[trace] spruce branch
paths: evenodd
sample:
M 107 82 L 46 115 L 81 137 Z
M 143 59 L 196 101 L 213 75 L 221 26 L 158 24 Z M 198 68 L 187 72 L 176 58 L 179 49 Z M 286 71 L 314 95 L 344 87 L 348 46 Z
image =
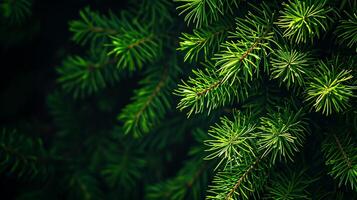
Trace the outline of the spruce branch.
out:
M 207 110 L 208 114 L 212 110 L 220 107 L 226 105 L 228 105 L 235 101 L 242 101 L 247 98 L 248 94 L 249 84 L 238 84 L 240 83 L 230 84 L 224 83 L 222 78 L 218 76 L 216 70 L 211 63 L 208 63 L 205 70 L 193 70 L 194 78 L 190 77 L 187 82 L 182 81 L 182 83 L 178 85 L 178 89 L 176 89 L 174 93 L 178 96 L 182 97 L 180 101 L 177 106 L 181 111 L 185 109 L 189 109 L 187 115 L 189 116 L 192 114 L 201 113 Z
M 92 11 L 88 6 L 79 12 L 81 19 L 75 20 L 69 22 L 69 30 L 73 33 L 72 40 L 79 44 L 84 45 L 90 42 L 94 41 L 98 39 L 105 39 L 109 36 L 113 36 L 119 34 L 122 24 L 121 20 L 115 15 L 110 11 L 108 16 L 101 15 L 97 12 Z
M 349 105 L 349 98 L 354 97 L 353 92 L 356 88 L 356 87 L 348 81 L 353 77 L 350 70 L 341 69 L 343 64 L 343 62 L 338 57 L 330 61 L 319 61 L 316 67 L 317 71 L 312 74 L 310 79 L 307 83 L 306 95 L 305 100 L 311 104 L 313 108 L 317 111 L 322 111 L 323 114 L 328 115 L 332 114 L 334 112 L 339 112 L 345 110 Z
M 157 60 L 161 54 L 162 48 L 161 40 L 158 35 L 150 30 L 150 27 L 140 24 L 136 20 L 132 23 L 126 22 L 121 29 L 126 32 L 117 36 L 111 36 L 111 44 L 107 45 L 112 49 L 107 55 L 114 55 L 117 59 L 117 67 L 121 69 L 127 69 L 131 72 L 142 68 L 143 64 Z
M 236 29 L 229 37 L 238 40 L 236 41 L 228 41 L 221 45 L 221 51 L 215 55 L 216 56 L 212 59 L 216 61 L 215 66 L 219 68 L 218 71 L 220 76 L 223 77 L 223 82 L 232 82 L 236 80 L 244 80 L 247 82 L 252 79 L 254 74 L 258 75 L 259 71 L 259 67 L 262 61 L 264 66 L 268 66 L 265 59 L 269 51 L 272 51 L 271 45 L 273 37 L 272 27 L 274 18 L 274 13 L 267 5 L 263 4 L 259 7 L 251 6 L 256 13 L 251 12 L 243 19 L 241 18 L 237 18 L 236 23 Z
M 175 2 L 178 2 L 183 4 L 179 6 L 176 9 L 181 10 L 180 15 L 185 14 L 185 18 L 184 18 L 188 25 L 191 23 L 195 24 L 196 28 L 207 25 L 217 20 L 219 16 L 222 12 L 222 2 L 217 0 L 175 0 Z
M 329 23 L 333 21 L 330 13 L 334 12 L 332 8 L 327 6 L 326 0 L 317 1 L 309 0 L 291 0 L 287 3 L 283 2 L 284 10 L 280 11 L 280 16 L 276 24 L 284 30 L 284 36 L 298 43 L 305 43 L 309 41 L 313 41 L 314 37 L 319 38 L 323 31 L 327 31 Z
M 104 164 L 100 172 L 103 177 L 104 177 L 106 182 L 111 188 L 115 189 L 121 187 L 128 189 L 135 186 L 137 182 L 143 175 L 142 171 L 146 165 L 146 161 L 143 157 L 143 152 L 132 145 L 126 145 L 122 151 L 118 152 L 109 152 L 109 162 Z
M 62 86 L 65 91 L 72 93 L 75 98 L 88 96 L 93 94 L 119 81 L 125 74 L 122 70 L 115 68 L 116 59 L 109 58 L 104 51 L 98 52 L 93 51 L 89 53 L 88 57 L 72 56 L 67 57 L 63 62 L 61 66 L 56 69 L 59 76 L 58 81 Z
M 266 187 L 266 194 L 264 195 L 264 199 L 274 199 L 278 200 L 297 199 L 311 199 L 311 195 L 308 191 L 308 186 L 314 181 L 306 173 L 306 169 L 293 169 L 289 168 L 286 170 L 280 171 L 276 171 L 273 176 L 269 181 Z
M 139 3 L 139 11 L 137 15 L 139 19 L 143 20 L 144 21 L 154 27 L 159 25 L 167 25 L 174 22 L 174 18 L 172 13 L 174 9 L 174 7 L 173 2 L 165 0 L 145 0 Z
M 230 28 L 227 22 L 223 22 L 218 22 L 213 24 L 209 26 L 196 29 L 194 29 L 192 34 L 186 33 L 182 33 L 182 37 L 180 37 L 180 47 L 177 49 L 186 53 L 183 61 L 196 62 L 199 60 L 199 57 L 201 54 L 206 62 L 210 56 L 219 49 L 219 44 L 227 37 L 227 32 Z
M 140 82 L 141 88 L 134 91 L 133 102 L 125 107 L 122 111 L 118 116 L 118 119 L 124 123 L 124 130 L 125 134 L 131 133 L 134 137 L 138 137 L 144 134 L 149 132 L 155 125 L 159 124 L 161 119 L 165 116 L 165 113 L 169 110 L 171 106 L 171 102 L 169 92 L 173 85 L 175 77 L 178 72 L 174 63 L 173 66 L 169 66 L 165 65 L 162 67 L 155 67 L 147 71 L 147 77 Z
M 207 151 L 211 153 L 204 159 L 214 159 L 216 158 L 220 160 L 216 168 L 216 169 L 223 163 L 225 169 L 228 165 L 231 169 L 234 165 L 238 164 L 248 157 L 255 156 L 254 150 L 254 145 L 253 140 L 255 139 L 255 135 L 257 131 L 255 125 L 249 117 L 239 112 L 234 114 L 234 119 L 232 121 L 225 117 L 221 118 L 220 124 L 216 124 L 215 126 L 212 126 L 209 132 L 210 139 L 206 140 L 205 144 L 207 147 Z
M 32 12 L 31 8 L 33 3 L 32 0 L 3 0 L 0 4 L 0 13 L 8 22 L 13 23 L 17 23 L 17 24 L 21 23 L 28 17 L 32 14 Z
M 36 178 L 44 179 L 48 171 L 47 168 L 47 163 L 43 159 L 45 158 L 46 154 L 45 150 L 43 146 L 42 140 L 38 139 L 36 140 L 17 133 L 15 130 L 11 131 L 4 129 L 2 129 L 0 133 L 0 172 L 9 174 L 19 179 L 26 180 L 30 180 Z
M 304 115 L 301 109 L 296 112 L 291 107 L 287 106 L 285 107 L 278 107 L 276 111 L 269 111 L 266 117 L 260 118 L 260 126 L 258 127 L 261 131 L 258 135 L 257 133 L 258 141 L 259 151 L 261 151 L 263 157 L 268 157 L 273 165 L 276 161 L 276 159 L 283 160 L 293 160 L 294 153 L 299 151 L 303 144 L 307 130 L 307 124 L 302 116 Z
M 226 169 L 217 173 L 214 178 L 211 185 L 209 186 L 208 193 L 209 193 L 206 197 L 206 199 L 223 200 L 244 199 L 248 199 L 254 195 L 261 190 L 267 178 L 267 166 L 264 162 L 261 157 L 257 157 L 256 159 L 248 158 L 243 163 L 237 164 L 231 169 Z
M 343 43 L 347 44 L 347 46 L 351 48 L 355 48 L 356 53 L 357 51 L 357 13 L 349 14 L 346 11 L 347 19 L 344 19 L 340 20 L 340 23 L 336 30 L 336 32 L 339 43 Z
M 279 79 L 281 85 L 283 83 L 289 88 L 296 86 L 304 86 L 306 77 L 311 71 L 311 63 L 313 63 L 313 59 L 311 57 L 310 52 L 304 52 L 298 51 L 294 49 L 290 49 L 287 47 L 277 50 L 273 53 L 271 58 L 270 77 L 274 79 Z
M 207 138 L 206 133 L 200 129 L 197 129 L 192 132 L 194 138 L 198 144 L 192 146 L 189 152 L 190 159 L 184 162 L 184 166 L 180 169 L 176 176 L 173 178 L 168 179 L 147 187 L 146 194 L 146 199 L 159 199 L 157 200 L 166 199 L 170 200 L 193 199 L 202 199 L 204 193 L 203 188 L 205 188 L 208 182 L 209 176 L 209 172 L 212 166 L 208 161 L 204 161 L 201 156 L 205 155 L 203 144 L 203 140 Z
M 329 171 L 329 175 L 330 175 L 337 180 L 340 187 L 343 183 L 346 187 L 350 187 L 352 190 L 357 191 L 357 149 L 353 142 L 353 136 L 344 133 L 339 135 L 333 134 L 329 135 L 323 143 L 322 146 L 322 150 L 325 156 L 326 161 L 325 162 L 328 167 Z
M 67 191 L 69 197 L 73 199 L 80 199 L 89 200 L 102 199 L 103 195 L 103 194 L 100 188 L 99 183 L 93 175 L 89 172 L 85 170 L 81 170 L 83 171 L 77 171 L 73 172 L 65 177 L 65 186 L 67 187 Z

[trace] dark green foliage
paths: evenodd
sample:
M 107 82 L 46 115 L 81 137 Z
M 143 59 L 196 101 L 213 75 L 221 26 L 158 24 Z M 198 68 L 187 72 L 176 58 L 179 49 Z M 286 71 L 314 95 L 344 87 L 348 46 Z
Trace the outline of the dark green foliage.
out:
M 250 159 L 246 158 L 246 160 L 240 163 L 236 164 L 233 168 L 227 169 L 223 171 L 218 172 L 214 178 L 208 192 L 207 199 L 223 200 L 240 199 L 247 199 L 252 198 L 252 194 L 253 195 L 261 190 L 267 178 L 267 165 L 260 160 L 260 158 L 254 159 Z
M 236 23 L 236 30 L 232 32 L 230 37 L 232 40 L 222 44 L 221 48 L 222 50 L 212 59 L 216 60 L 216 65 L 219 69 L 218 70 L 220 76 L 223 77 L 223 82 L 227 81 L 231 83 L 238 80 L 242 80 L 247 81 L 252 79 L 254 75 L 258 75 L 259 71 L 259 66 L 261 62 L 266 62 L 265 56 L 266 57 L 270 48 L 269 40 L 270 42 L 272 39 L 272 25 L 274 18 L 274 14 L 270 8 L 263 4 L 263 6 L 251 8 L 256 12 L 249 12 L 245 19 L 237 18 Z M 259 33 L 257 34 L 250 34 L 252 33 Z
M 267 192 L 265 196 L 264 194 L 264 199 L 289 200 L 287 199 L 311 199 L 311 196 L 308 191 L 309 184 L 313 184 L 313 180 L 306 174 L 306 170 L 297 169 L 297 170 L 288 169 L 281 172 L 276 172 L 273 177 L 269 182 L 267 188 Z
M 102 195 L 100 190 L 99 189 L 98 184 L 99 184 L 95 178 L 86 172 L 81 171 L 73 173 L 70 177 L 69 175 L 67 182 L 66 183 L 68 186 L 68 191 L 71 195 L 70 196 L 71 199 L 80 199 L 87 200 L 102 199 Z
M 91 11 L 88 6 L 79 12 L 81 19 L 79 20 L 74 20 L 69 23 L 69 30 L 73 33 L 72 40 L 80 44 L 84 45 L 91 41 L 94 41 L 99 39 L 103 40 L 107 36 L 115 35 L 118 34 L 122 24 L 118 17 L 111 12 L 109 13 L 109 17 L 101 15 L 97 12 Z
M 147 70 L 146 78 L 142 80 L 139 84 L 144 87 L 134 91 L 133 102 L 125 107 L 121 113 L 117 118 L 125 123 L 123 127 L 126 134 L 130 133 L 134 135 L 134 137 L 138 137 L 145 133 L 148 133 L 153 127 L 157 126 L 164 117 L 166 113 L 170 109 L 172 105 L 172 101 L 170 97 L 170 92 L 174 85 L 174 80 L 177 75 L 178 71 L 177 67 L 175 63 L 163 64 L 158 63 L 159 66 L 152 66 L 150 70 Z
M 64 60 L 56 69 L 58 85 L 52 87 L 47 99 L 48 109 L 52 120 L 30 121 L 30 131 L 37 132 L 44 140 L 46 151 L 41 141 L 5 130 L 0 134 L 0 173 L 5 179 L 15 177 L 17 181 L 48 177 L 47 168 L 53 169 L 45 185 L 17 191 L 16 198 L 23 199 L 161 199 L 175 200 L 204 199 L 228 200 L 257 199 L 353 199 L 357 196 L 356 102 L 357 76 L 356 2 L 351 0 L 336 1 L 322 0 L 301 0 L 278 1 L 256 0 L 247 1 L 233 0 L 128 0 L 127 8 L 120 10 L 106 1 L 99 1 L 104 7 L 85 7 L 79 11 L 79 17 L 69 22 L 72 42 L 80 49 L 73 48 L 74 54 L 67 49 L 58 55 Z M 26 5 L 18 16 L 23 20 L 29 15 L 30 1 L 18 1 Z M 2 1 L 1 6 L 13 1 Z
M 0 171 L 9 175 L 13 175 L 20 179 L 31 179 L 38 178 L 42 179 L 46 178 L 47 169 L 46 162 L 46 153 L 41 140 L 39 139 L 33 139 L 26 136 L 18 133 L 14 130 L 11 131 L 6 129 L 2 129 L 0 135 Z
M 353 141 L 355 141 L 355 135 L 352 135 L 344 133 L 339 135 L 333 134 L 328 136 L 324 142 L 322 148 L 326 160 L 326 164 L 329 169 L 329 173 L 333 178 L 338 180 L 339 186 L 344 185 L 351 188 L 352 190 L 357 191 L 357 149 L 356 145 L 353 145 Z
M 226 38 L 226 31 L 230 28 L 230 24 L 226 22 L 219 22 L 221 23 L 216 23 L 212 26 L 209 26 L 197 29 L 194 29 L 192 34 L 187 33 L 183 33 L 181 38 L 180 47 L 178 50 L 186 52 L 184 60 L 192 62 L 194 61 L 198 61 L 199 56 L 203 56 L 206 61 L 208 57 L 212 55 L 212 53 L 217 51 L 221 42 Z
M 339 42 L 347 44 L 347 46 L 351 48 L 355 48 L 356 53 L 357 51 L 357 14 L 356 12 L 352 14 L 348 14 L 347 12 L 347 19 L 344 19 L 340 21 L 340 25 L 337 28 L 336 32 L 338 36 Z
M 105 52 L 95 52 L 93 49 L 87 59 L 80 56 L 70 56 L 65 59 L 60 67 L 57 67 L 57 71 L 60 76 L 58 80 L 64 90 L 72 93 L 75 98 L 88 96 L 93 94 L 105 88 L 118 82 L 126 74 L 121 70 L 116 68 L 117 59 L 108 57 Z
M 112 36 L 112 40 L 110 45 L 109 45 L 112 50 L 109 53 L 109 55 L 114 55 L 117 59 L 117 67 L 121 69 L 127 69 L 130 71 L 134 71 L 137 69 L 141 69 L 146 62 L 155 61 L 160 55 L 162 47 L 161 45 L 160 36 L 150 31 L 149 27 L 142 26 L 139 22 L 135 22 L 132 24 L 125 22 L 122 26 L 122 30 L 124 33 L 117 36 Z
M 25 19 L 26 17 L 30 16 L 32 12 L 31 8 L 32 6 L 32 0 L 3 0 L 0 4 L 0 13 L 5 19 L 7 21 L 11 23 L 22 23 Z

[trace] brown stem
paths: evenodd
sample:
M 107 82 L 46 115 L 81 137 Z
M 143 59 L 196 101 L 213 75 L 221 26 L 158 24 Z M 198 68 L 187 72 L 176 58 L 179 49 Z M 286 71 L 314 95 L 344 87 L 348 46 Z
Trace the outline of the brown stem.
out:
M 339 140 L 336 136 L 337 135 L 333 135 L 336 142 L 339 148 L 343 155 L 343 156 L 347 163 L 349 168 L 352 168 L 352 164 L 351 161 L 350 161 L 342 147 L 342 146 Z

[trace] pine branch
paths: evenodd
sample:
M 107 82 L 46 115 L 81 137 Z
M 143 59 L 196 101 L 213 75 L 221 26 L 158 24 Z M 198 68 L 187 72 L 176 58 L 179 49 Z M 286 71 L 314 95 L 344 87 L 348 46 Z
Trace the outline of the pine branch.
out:
M 124 130 L 126 134 L 131 133 L 134 137 L 138 137 L 148 132 L 163 119 L 167 110 L 169 110 L 171 106 L 171 101 L 169 95 L 169 91 L 172 86 L 174 79 L 178 72 L 175 68 L 177 66 L 170 66 L 164 65 L 163 69 L 159 67 L 147 71 L 147 77 L 139 83 L 144 87 L 135 91 L 133 102 L 125 107 L 121 113 L 119 114 L 118 119 L 124 122 Z
M 346 187 L 350 187 L 352 190 L 357 191 L 357 181 L 356 177 L 357 171 L 357 149 L 353 142 L 353 137 L 344 133 L 339 136 L 335 134 L 329 135 L 323 143 L 322 150 L 325 156 L 326 160 L 325 162 L 328 167 L 329 171 L 329 175 L 330 175 L 339 182 L 340 187 L 343 183 Z
M 345 110 L 349 105 L 349 99 L 354 96 L 353 92 L 357 87 L 348 81 L 353 78 L 350 70 L 343 69 L 343 62 L 337 57 L 332 60 L 326 61 L 319 61 L 316 67 L 317 71 L 311 75 L 309 79 L 308 84 L 306 91 L 306 95 L 305 100 L 311 104 L 313 108 L 317 111 L 322 111 L 323 114 L 328 115 L 332 114 L 334 112 L 339 112 Z
M 303 52 L 292 49 L 286 47 L 276 51 L 272 54 L 271 61 L 270 73 L 270 77 L 274 79 L 279 79 L 280 84 L 285 84 L 288 89 L 295 86 L 304 86 L 306 77 L 312 71 L 311 67 L 311 63 L 313 63 L 313 59 L 311 57 L 310 52 Z
M 109 16 L 105 16 L 93 11 L 92 12 L 88 6 L 79 12 L 81 19 L 75 20 L 69 22 L 69 30 L 73 33 L 72 40 L 82 45 L 95 41 L 99 39 L 105 39 L 109 36 L 113 36 L 119 34 L 122 26 L 121 20 L 115 15 L 111 12 L 109 12 Z
M 338 42 L 347 44 L 348 47 L 353 48 L 354 46 L 356 53 L 357 51 L 357 33 L 356 35 L 357 29 L 357 13 L 349 14 L 346 11 L 347 19 L 344 19 L 340 20 L 340 23 L 336 30 L 336 33 L 338 38 Z
M 3 0 L 0 4 L 0 13 L 8 23 L 15 23 L 19 24 L 24 22 L 28 16 L 29 17 L 32 13 L 32 7 L 31 9 L 33 3 L 32 0 Z
M 235 165 L 240 163 L 243 160 L 250 156 L 255 156 L 254 149 L 254 145 L 253 141 L 255 138 L 255 134 L 257 131 L 255 125 L 249 117 L 238 112 L 234 113 L 234 117 L 233 121 L 232 121 L 225 117 L 221 118 L 220 124 L 217 124 L 210 129 L 208 134 L 211 138 L 205 141 L 205 145 L 209 148 L 205 150 L 211 153 L 204 159 L 212 159 L 217 158 L 220 160 L 216 168 L 216 169 L 223 163 L 225 169 L 228 165 L 231 169 Z
M 114 58 L 109 58 L 104 51 L 99 52 L 95 51 L 91 51 L 88 56 L 89 57 L 71 56 L 67 57 L 63 62 L 61 66 L 56 69 L 59 76 L 58 81 L 62 86 L 63 89 L 69 93 L 72 93 L 75 98 L 81 97 L 85 97 L 96 93 L 105 88 L 119 81 L 126 73 L 121 70 L 116 68 L 115 64 L 118 60 Z
M 67 187 L 67 191 L 66 191 L 71 199 L 75 199 L 92 200 L 101 199 L 103 198 L 103 194 L 101 190 L 100 189 L 98 181 L 95 178 L 92 174 L 84 170 L 79 172 L 74 172 L 65 178 L 67 183 L 66 185 Z
M 213 24 L 209 26 L 193 30 L 193 34 L 185 33 L 182 34 L 182 37 L 180 37 L 181 42 L 180 43 L 180 48 L 177 49 L 186 53 L 184 59 L 184 61 L 194 62 L 198 61 L 200 56 L 204 56 L 203 57 L 206 62 L 210 56 L 219 49 L 219 44 L 227 37 L 227 32 L 230 28 L 229 22 L 223 22 Z
M 218 70 L 220 76 L 223 77 L 223 82 L 232 82 L 236 80 L 244 80 L 247 82 L 252 79 L 255 72 L 258 76 L 259 68 L 262 60 L 264 66 L 268 66 L 265 58 L 268 54 L 268 50 L 272 51 L 270 46 L 270 42 L 275 43 L 272 41 L 273 35 L 272 28 L 274 17 L 274 12 L 264 4 L 259 7 L 253 7 L 256 13 L 249 12 L 247 16 L 243 19 L 241 18 L 237 18 L 236 23 L 236 30 L 231 34 L 231 38 L 237 39 L 237 41 L 233 41 L 227 42 L 221 45 L 222 51 L 216 54 L 216 56 L 212 59 L 216 60 L 215 66 L 220 68 Z
M 274 199 L 278 200 L 295 199 L 311 199 L 311 195 L 308 191 L 308 187 L 314 182 L 306 173 L 306 170 L 292 170 L 290 167 L 286 170 L 280 171 L 276 171 L 273 175 L 272 179 L 270 179 L 267 187 L 266 188 L 266 194 L 264 195 L 264 199 Z
M 307 131 L 307 124 L 304 119 L 303 114 L 301 109 L 296 112 L 289 105 L 284 107 L 278 107 L 276 111 L 269 111 L 266 117 L 260 118 L 260 127 L 261 133 L 257 134 L 258 140 L 258 147 L 261 152 L 263 157 L 267 156 L 273 165 L 278 157 L 279 160 L 293 160 L 292 156 L 293 156 L 295 152 L 298 152 L 303 145 L 305 139 L 305 135 Z
M 178 2 L 184 4 L 177 7 L 178 10 L 181 10 L 180 15 L 186 13 L 186 14 L 185 18 L 184 18 L 188 25 L 190 25 L 190 23 L 194 23 L 196 27 L 196 28 L 207 25 L 218 19 L 218 17 L 222 11 L 222 3 L 221 1 L 213 0 L 175 0 L 175 2 Z
M 218 108 L 222 106 L 231 104 L 235 101 L 242 101 L 247 98 L 249 85 L 245 84 L 241 84 L 237 83 L 233 84 L 224 83 L 222 78 L 219 77 L 211 63 L 208 63 L 205 70 L 193 70 L 194 78 L 190 77 L 187 83 L 183 81 L 182 82 L 175 91 L 175 95 L 182 97 L 180 101 L 177 106 L 181 111 L 188 108 L 189 110 L 187 114 L 189 116 L 192 114 L 201 113 L 207 110 L 208 114 L 212 110 Z
M 294 41 L 297 43 L 307 43 L 310 39 L 311 43 L 315 37 L 319 38 L 323 31 L 327 31 L 329 23 L 333 21 L 331 14 L 334 10 L 326 5 L 326 0 L 319 1 L 305 0 L 291 0 L 287 3 L 283 2 L 284 10 L 280 11 L 280 16 L 278 22 L 275 23 L 284 30 L 283 36 Z
M 121 28 L 125 33 L 118 36 L 111 36 L 111 44 L 109 45 L 112 49 L 108 55 L 114 55 L 117 59 L 117 67 L 121 69 L 127 69 L 131 72 L 142 68 L 143 64 L 156 61 L 161 54 L 162 46 L 161 41 L 157 34 L 152 32 L 149 27 L 141 24 L 135 21 L 132 23 L 125 21 L 125 25 Z
M 205 197 L 208 199 L 222 200 L 241 199 L 248 199 L 261 190 L 267 178 L 267 167 L 261 159 L 263 159 L 260 156 L 255 159 L 248 159 L 243 163 L 237 164 L 231 169 L 226 169 L 218 173 L 214 178 L 212 182 L 213 185 L 210 186 L 208 192 L 210 194 Z
M 3 173 L 7 173 L 14 176 L 19 179 L 25 180 L 29 180 L 37 178 L 44 179 L 46 178 L 47 170 L 47 163 L 43 160 L 46 156 L 42 141 L 39 138 L 37 141 L 19 134 L 15 131 L 10 131 L 3 129 L 0 134 L 0 171 Z

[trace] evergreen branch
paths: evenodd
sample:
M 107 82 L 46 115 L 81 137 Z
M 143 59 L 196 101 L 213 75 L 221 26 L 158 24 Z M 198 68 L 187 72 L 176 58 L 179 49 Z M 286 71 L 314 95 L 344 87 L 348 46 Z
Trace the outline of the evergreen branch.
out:
M 173 13 L 174 7 L 173 2 L 165 0 L 145 0 L 141 2 L 140 1 L 138 16 L 138 18 L 144 21 L 152 26 L 165 25 L 169 24 L 174 22 Z
M 284 29 L 284 37 L 293 40 L 297 43 L 306 43 L 308 40 L 313 41 L 314 36 L 315 37 L 319 38 L 322 32 L 327 30 L 329 22 L 333 21 L 332 17 L 330 16 L 334 9 L 326 6 L 326 0 L 319 1 L 305 0 L 291 0 L 287 3 L 283 2 L 284 10 L 280 11 L 280 15 L 279 19 L 276 23 L 280 28 Z
M 117 59 L 117 67 L 121 69 L 127 69 L 132 72 L 138 69 L 140 70 L 144 63 L 151 62 L 155 61 L 161 54 L 161 48 L 162 50 L 161 42 L 157 35 L 150 31 L 149 27 L 144 26 L 135 22 L 133 24 L 129 24 L 129 22 L 126 22 L 126 26 L 122 28 L 127 31 L 123 34 L 118 36 L 111 36 L 111 43 L 110 45 L 112 48 L 108 55 L 114 55 Z
M 201 159 L 196 158 L 188 160 L 184 165 L 184 166 L 178 173 L 176 177 L 158 183 L 147 187 L 146 198 L 152 200 L 156 199 L 158 200 L 162 199 L 173 200 L 179 200 L 184 199 L 190 197 L 193 199 L 200 199 L 201 197 L 200 191 L 202 186 L 207 185 L 207 171 L 208 163 L 201 160 Z
M 66 177 L 65 177 L 67 189 L 67 192 L 72 199 L 78 199 L 89 200 L 102 199 L 103 195 L 103 194 L 99 186 L 99 184 L 95 177 L 90 173 L 84 170 L 83 170 L 79 172 L 74 172 Z
M 254 159 L 250 158 L 249 160 L 248 157 L 244 163 L 237 164 L 231 169 L 226 169 L 218 173 L 214 178 L 210 187 L 209 191 L 210 195 L 207 195 L 207 199 L 223 200 L 238 199 L 249 199 L 250 196 L 254 196 L 254 193 L 260 191 L 266 181 L 267 177 L 266 175 L 267 171 L 267 167 L 261 157 L 257 157 Z
M 103 39 L 109 36 L 113 36 L 119 34 L 122 26 L 121 20 L 111 12 L 109 12 L 109 16 L 103 16 L 96 12 L 91 11 L 89 7 L 87 7 L 80 11 L 80 15 L 81 19 L 75 20 L 69 22 L 69 30 L 73 33 L 72 40 L 82 45 L 86 44 L 90 41 L 94 41 L 98 39 Z
M 134 95 L 133 102 L 125 107 L 121 113 L 119 114 L 118 119 L 124 122 L 124 131 L 126 134 L 131 133 L 136 137 L 138 137 L 145 133 L 147 133 L 151 130 L 153 126 L 157 125 L 164 116 L 166 112 L 171 106 L 170 99 L 168 93 L 171 86 L 172 86 L 173 80 L 177 73 L 174 66 L 169 67 L 165 65 L 163 69 L 161 68 L 156 68 L 152 69 L 147 72 L 147 77 L 139 83 L 143 86 L 143 87 L 133 92 L 136 94 Z
M 230 104 L 235 100 L 242 101 L 247 98 L 249 85 L 245 84 L 231 84 L 223 83 L 222 78 L 217 75 L 216 71 L 212 65 L 209 62 L 206 67 L 205 71 L 199 70 L 193 70 L 195 78 L 190 77 L 187 83 L 183 81 L 173 93 L 183 98 L 180 101 L 177 106 L 181 111 L 187 108 L 191 109 L 187 112 L 188 116 L 194 113 L 202 113 L 207 108 L 209 113 L 214 109 L 225 105 Z
M 272 28 L 274 16 L 274 13 L 267 5 L 263 4 L 259 7 L 252 6 L 255 12 L 256 13 L 249 12 L 247 16 L 243 19 L 241 18 L 237 18 L 236 23 L 236 30 L 229 37 L 238 39 L 238 42 L 230 41 L 232 42 L 227 42 L 221 45 L 222 51 L 213 58 L 216 62 L 215 66 L 220 68 L 218 70 L 220 76 L 223 77 L 223 82 L 229 81 L 230 82 L 237 80 L 244 80 L 247 82 L 252 79 L 254 73 L 258 74 L 261 61 L 265 62 L 265 58 L 268 54 L 268 50 L 272 50 L 269 42 L 273 42 L 272 39 L 273 35 Z M 265 67 L 268 63 L 264 63 Z
M 221 118 L 221 122 L 212 127 L 209 131 L 209 135 L 211 136 L 211 139 L 205 141 L 205 145 L 209 148 L 205 151 L 209 151 L 211 153 L 204 159 L 212 159 L 216 158 L 220 159 L 219 163 L 216 167 L 216 170 L 224 161 L 224 169 L 228 164 L 231 168 L 235 165 L 250 156 L 255 156 L 254 150 L 254 146 L 252 141 L 255 137 L 256 130 L 255 125 L 252 121 L 249 116 L 246 116 L 238 112 L 234 114 L 234 120 L 232 121 L 225 117 Z
M 329 171 L 329 175 L 330 175 L 335 179 L 339 181 L 339 187 L 343 184 L 348 187 L 357 192 L 357 181 L 356 177 L 357 171 L 357 149 L 353 142 L 353 137 L 344 133 L 342 135 L 338 136 L 335 134 L 328 136 L 322 145 L 322 150 L 325 156 L 326 160 L 325 162 L 328 167 Z
M 259 128 L 262 132 L 257 134 L 258 140 L 258 145 L 263 157 L 268 156 L 273 165 L 278 157 L 280 161 L 281 160 L 285 159 L 293 160 L 292 156 L 294 153 L 299 151 L 303 144 L 307 130 L 307 125 L 303 118 L 302 109 L 296 112 L 288 106 L 281 108 L 279 106 L 276 112 L 270 110 L 267 115 L 267 117 L 260 118 L 261 124 Z
M 221 1 L 213 0 L 175 0 L 175 2 L 178 2 L 184 4 L 179 6 L 178 5 L 177 9 L 181 10 L 180 15 L 186 13 L 186 14 L 185 18 L 184 18 L 188 25 L 191 23 L 195 24 L 196 28 L 203 26 L 205 26 L 217 20 L 221 12 L 222 14 L 222 3 Z
M 38 177 L 42 179 L 46 177 L 47 169 L 46 163 L 42 160 L 45 155 L 45 151 L 41 140 L 34 140 L 23 135 L 17 134 L 16 131 L 9 131 L 4 128 L 0 134 L 0 171 L 13 175 L 19 179 L 33 179 Z
M 313 61 L 311 57 L 309 52 L 304 52 L 298 51 L 294 49 L 290 49 L 286 46 L 284 49 L 280 49 L 276 51 L 272 54 L 271 60 L 270 77 L 274 79 L 279 79 L 280 84 L 284 84 L 289 88 L 293 86 L 304 86 L 306 77 L 311 71 L 310 66 Z
M 105 88 L 109 85 L 112 85 L 120 80 L 125 73 L 115 67 L 116 59 L 111 59 L 106 56 L 105 52 L 90 52 L 89 58 L 85 58 L 78 56 L 71 56 L 64 60 L 61 66 L 56 69 L 59 76 L 58 81 L 62 86 L 65 91 L 72 93 L 75 98 L 80 97 L 84 97 L 90 95 L 99 91 Z
M 143 175 L 143 170 L 147 163 L 143 157 L 143 153 L 137 148 L 132 145 L 127 145 L 123 151 L 117 152 L 109 152 L 109 162 L 102 167 L 101 173 L 110 187 L 114 189 L 121 187 L 128 189 L 135 186 L 137 182 Z
M 288 170 L 281 171 L 277 171 L 274 173 L 267 186 L 266 189 L 265 199 L 274 199 L 278 200 L 295 199 L 311 199 L 311 195 L 308 191 L 308 188 L 313 181 L 311 178 L 306 175 L 306 170 L 293 170 L 289 167 Z
M 343 64 L 338 57 L 333 60 L 325 62 L 320 60 L 315 68 L 317 68 L 317 72 L 312 74 L 307 87 L 305 100 L 311 103 L 317 112 L 322 110 L 322 114 L 329 115 L 333 112 L 339 112 L 345 110 L 349 105 L 349 98 L 354 97 L 353 90 L 357 89 L 357 87 L 353 85 L 350 85 L 348 81 L 352 79 L 351 70 L 339 70 Z
M 348 47 L 353 48 L 354 46 L 356 53 L 357 51 L 357 13 L 350 14 L 346 13 L 347 17 L 347 19 L 340 20 L 340 23 L 336 30 L 336 33 L 338 37 L 338 41 L 341 43 L 346 43 Z
M 260 160 L 259 158 L 247 169 L 249 170 L 245 171 L 243 175 L 239 178 L 237 182 L 227 195 L 226 200 L 230 200 L 232 198 L 233 194 L 247 177 L 252 171 L 259 162 Z
M 219 49 L 219 44 L 226 38 L 227 32 L 230 28 L 224 21 L 220 23 L 216 23 L 210 26 L 193 30 L 193 34 L 183 33 L 180 39 L 181 41 L 178 50 L 186 52 L 184 59 L 184 61 L 190 61 L 188 62 L 198 61 L 200 55 L 202 55 L 207 62 L 208 57 L 212 54 Z
M 202 199 L 202 189 L 207 185 L 208 173 L 211 167 L 211 163 L 204 161 L 201 159 L 204 154 L 204 150 L 202 144 L 204 139 L 207 138 L 204 132 L 200 129 L 196 129 L 193 133 L 194 138 L 199 144 L 194 146 L 190 149 L 189 154 L 192 157 L 184 163 L 184 165 L 179 171 L 175 177 L 158 183 L 150 186 L 147 188 L 146 199 L 166 199 L 171 200 L 194 199 Z
M 31 8 L 33 3 L 32 0 L 3 0 L 0 4 L 0 12 L 1 14 L 8 22 L 13 23 L 21 23 L 28 17 L 32 14 L 32 12 Z

